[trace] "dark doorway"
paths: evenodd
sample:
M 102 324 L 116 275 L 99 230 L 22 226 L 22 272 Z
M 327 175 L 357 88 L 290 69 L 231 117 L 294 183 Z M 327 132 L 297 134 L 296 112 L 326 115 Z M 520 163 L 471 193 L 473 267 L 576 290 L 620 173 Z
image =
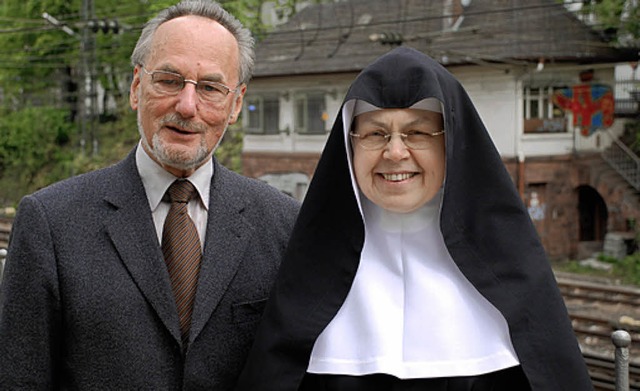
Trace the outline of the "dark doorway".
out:
M 606 205 L 603 199 L 596 190 L 589 186 L 580 186 L 578 189 L 579 205 L 578 203 L 579 215 L 579 239 L 581 242 L 586 241 L 603 241 L 606 233 L 606 230 L 608 214 Z

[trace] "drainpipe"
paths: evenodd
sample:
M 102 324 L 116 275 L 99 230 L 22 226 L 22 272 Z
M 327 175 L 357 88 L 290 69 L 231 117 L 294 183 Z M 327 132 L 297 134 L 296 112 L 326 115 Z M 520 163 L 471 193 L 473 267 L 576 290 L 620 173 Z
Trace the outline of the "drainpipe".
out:
M 522 139 L 524 132 L 524 119 L 525 115 L 523 101 L 524 103 L 523 86 L 523 79 L 527 74 L 526 68 L 520 75 L 516 76 L 516 81 L 515 86 L 516 90 L 515 95 L 517 98 L 517 104 L 515 108 L 516 128 L 514 132 L 514 147 L 517 158 L 517 186 L 519 194 L 523 202 L 525 201 L 525 154 L 522 148 Z
M 0 284 L 1 282 L 3 277 L 3 273 L 4 269 L 5 261 L 7 254 L 7 250 L 4 248 L 0 248 Z
M 523 151 L 519 149 L 518 154 L 517 162 L 518 170 L 518 191 L 523 202 L 525 201 L 525 155 Z

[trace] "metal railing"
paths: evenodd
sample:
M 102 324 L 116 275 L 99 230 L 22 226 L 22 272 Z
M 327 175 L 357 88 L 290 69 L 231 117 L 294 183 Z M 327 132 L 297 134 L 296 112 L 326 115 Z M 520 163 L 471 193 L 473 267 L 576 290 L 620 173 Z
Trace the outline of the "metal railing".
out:
M 617 79 L 615 85 L 614 89 L 615 91 L 615 113 L 616 117 L 635 117 L 639 113 L 640 91 L 640 81 L 632 77 L 632 78 L 623 80 Z
M 640 191 L 640 158 L 629 148 L 616 137 L 608 130 L 604 131 L 608 134 L 612 141 L 611 146 L 602 152 L 603 159 L 609 163 L 635 190 Z
M 629 353 L 629 347 L 631 343 L 631 336 L 626 330 L 617 330 L 612 333 L 611 337 L 615 348 L 615 391 L 630 391 L 629 372 L 629 362 L 630 358 Z

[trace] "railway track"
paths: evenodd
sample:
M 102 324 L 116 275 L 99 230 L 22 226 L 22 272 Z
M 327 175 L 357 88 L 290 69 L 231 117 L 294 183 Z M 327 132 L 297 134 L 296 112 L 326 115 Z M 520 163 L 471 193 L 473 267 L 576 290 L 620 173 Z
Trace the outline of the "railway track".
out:
M 563 277 L 557 278 L 559 287 L 571 316 L 576 334 L 588 336 L 595 338 L 603 338 L 610 339 L 611 332 L 618 329 L 624 329 L 630 333 L 633 341 L 640 341 L 640 289 L 635 287 L 589 282 Z M 635 358 L 640 359 L 640 350 L 638 350 Z M 634 349 L 640 348 L 632 345 Z
M 0 248 L 7 248 L 8 246 L 9 236 L 11 228 L 12 220 L 12 219 L 0 217 Z
M 615 390 L 615 349 L 611 337 L 613 331 L 621 329 L 626 330 L 631 335 L 632 342 L 629 348 L 629 386 L 631 391 L 640 391 L 640 324 L 640 289 L 633 287 L 597 282 L 580 280 L 568 275 L 558 275 L 557 279 L 559 288 L 565 300 L 576 336 L 583 350 L 583 354 L 596 390 Z
M 574 298 L 615 304 L 619 304 L 631 306 L 640 306 L 640 288 L 585 281 L 573 279 L 565 275 L 557 278 L 559 287 L 565 298 Z

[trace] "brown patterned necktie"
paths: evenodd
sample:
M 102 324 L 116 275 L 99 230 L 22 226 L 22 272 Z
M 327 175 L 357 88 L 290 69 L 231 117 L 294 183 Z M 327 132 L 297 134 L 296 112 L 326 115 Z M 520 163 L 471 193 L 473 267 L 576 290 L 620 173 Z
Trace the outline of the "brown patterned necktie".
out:
M 187 180 L 177 180 L 166 190 L 172 203 L 164 224 L 162 239 L 162 248 L 177 306 L 183 343 L 185 347 L 188 339 L 194 300 L 202 256 L 199 236 L 195 225 L 189 216 L 187 210 L 188 201 L 196 195 L 196 190 L 192 183 Z

